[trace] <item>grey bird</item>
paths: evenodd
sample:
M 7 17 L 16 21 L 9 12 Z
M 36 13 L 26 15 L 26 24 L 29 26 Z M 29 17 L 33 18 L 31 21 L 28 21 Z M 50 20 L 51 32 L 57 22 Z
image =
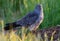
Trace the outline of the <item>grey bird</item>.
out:
M 42 22 L 44 18 L 43 12 L 43 8 L 41 4 L 37 4 L 39 5 L 36 5 L 35 9 L 31 12 L 27 13 L 28 14 L 19 20 L 15 22 L 11 23 L 7 23 L 5 27 L 4 26 L 4 31 L 7 31 L 13 29 L 14 31 L 14 29 L 18 30 L 20 28 L 25 27 L 26 29 L 26 27 L 31 31 L 35 31 L 39 26 Z

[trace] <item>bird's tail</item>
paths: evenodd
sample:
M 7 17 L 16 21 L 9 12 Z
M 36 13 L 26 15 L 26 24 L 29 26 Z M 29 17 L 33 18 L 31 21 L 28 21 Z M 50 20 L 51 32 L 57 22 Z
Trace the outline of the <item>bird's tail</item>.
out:
M 22 26 L 20 24 L 16 24 L 16 22 L 12 22 L 14 23 L 7 23 L 4 28 L 5 31 L 13 29 L 15 29 L 20 26 Z

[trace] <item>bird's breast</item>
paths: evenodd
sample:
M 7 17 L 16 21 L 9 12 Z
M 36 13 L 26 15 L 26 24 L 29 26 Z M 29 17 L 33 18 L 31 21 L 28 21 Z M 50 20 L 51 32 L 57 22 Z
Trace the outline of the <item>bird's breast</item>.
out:
M 42 12 L 41 10 L 39 17 L 39 21 L 41 24 L 44 18 L 43 10 Z

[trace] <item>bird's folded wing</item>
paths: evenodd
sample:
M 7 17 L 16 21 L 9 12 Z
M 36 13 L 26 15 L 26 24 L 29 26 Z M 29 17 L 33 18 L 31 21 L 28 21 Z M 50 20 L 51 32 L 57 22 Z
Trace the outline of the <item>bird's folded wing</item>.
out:
M 30 13 L 24 17 L 20 20 L 15 23 L 22 25 L 23 26 L 29 26 L 35 23 L 38 18 L 38 15 L 34 13 L 31 13 L 30 15 Z

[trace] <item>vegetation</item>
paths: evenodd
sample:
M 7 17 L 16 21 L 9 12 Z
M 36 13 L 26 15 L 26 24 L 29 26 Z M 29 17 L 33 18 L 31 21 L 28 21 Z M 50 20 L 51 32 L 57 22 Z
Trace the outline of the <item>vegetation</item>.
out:
M 56 31 L 54 31 L 51 33 L 52 34 L 50 39 L 48 38 L 49 37 L 45 31 L 43 36 L 44 36 L 44 39 L 42 38 L 41 33 L 37 33 L 37 37 L 36 34 L 29 32 L 27 33 L 27 29 L 22 28 L 21 30 L 19 30 L 16 33 L 11 30 L 11 32 L 8 32 L 8 33 L 4 33 L 3 28 L 5 26 L 3 25 L 4 24 L 2 20 L 1 23 L 2 24 L 2 32 L 0 32 L 0 41 L 54 41 L 54 36 L 55 36 L 55 33 L 57 36 L 58 34 L 56 34 Z M 56 41 L 60 41 L 60 38 L 57 38 L 57 40 Z M 58 36 L 59 37 L 59 36 Z
M 60 0 L 57 1 L 57 0 L 0 0 L 0 32 L 4 26 L 4 24 L 9 23 L 9 22 L 13 22 L 17 20 L 18 20 L 23 17 L 23 16 L 26 15 L 28 12 L 32 11 L 35 8 L 36 4 L 42 4 L 44 10 L 44 20 L 43 23 L 40 25 L 39 30 L 40 28 L 46 28 L 51 26 L 60 25 Z M 26 37 L 24 36 L 25 34 L 23 35 L 23 40 L 21 40 L 18 36 L 15 35 L 14 33 L 12 33 L 10 35 L 12 35 L 10 36 L 11 37 L 10 40 L 9 39 L 6 40 L 6 36 L 3 35 L 3 34 L 0 34 L 0 41 L 5 41 L 5 40 L 7 41 L 10 41 L 11 40 L 11 41 L 19 41 L 20 40 L 20 41 L 25 41 L 26 40 L 26 41 L 33 41 L 33 39 L 32 38 L 34 37 L 34 39 L 36 39 L 36 41 L 38 41 L 39 40 L 39 38 L 37 38 L 35 36 L 30 33 L 28 34 L 28 36 Z M 4 20 L 2 21 L 2 25 L 1 25 L 1 20 Z M 41 41 L 43 41 L 42 38 Z M 17 39 L 17 37 L 19 38 Z M 28 37 L 30 38 L 28 39 Z M 3 22 L 4 21 L 4 22 Z M 1 27 L 2 27 L 2 28 Z M 32 36 L 32 37 L 31 37 Z M 25 38 L 24 38 L 25 37 Z M 26 39 L 25 39 L 26 38 Z M 12 40 L 11 39 L 12 39 Z M 52 40 L 52 39 L 51 40 Z
M 56 1 L 58 0 L 0 0 L 0 20 L 3 19 L 5 24 L 11 22 L 13 22 L 20 19 L 22 17 L 28 13 L 26 12 L 29 12 L 33 10 L 35 8 L 36 4 L 42 4 L 44 11 L 44 20 L 42 24 L 41 23 L 40 28 L 42 28 L 56 25 L 60 24 L 60 0 Z

